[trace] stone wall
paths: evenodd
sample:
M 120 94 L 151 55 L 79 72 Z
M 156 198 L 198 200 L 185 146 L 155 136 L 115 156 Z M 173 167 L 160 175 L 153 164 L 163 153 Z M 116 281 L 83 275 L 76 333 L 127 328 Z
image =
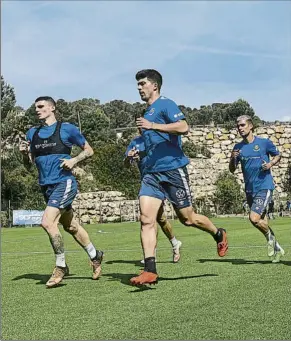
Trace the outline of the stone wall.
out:
M 242 141 L 236 130 L 228 130 L 222 127 L 199 127 L 191 129 L 187 137 L 183 137 L 184 142 L 188 139 L 197 145 L 206 146 L 211 153 L 211 158 L 206 158 L 201 155 L 191 161 L 188 168 L 191 190 L 195 199 L 202 199 L 206 201 L 212 211 L 214 211 L 212 199 L 215 188 L 215 183 L 218 176 L 221 172 L 228 169 L 229 158 L 235 142 Z M 103 191 L 92 193 L 80 193 L 77 197 L 73 206 L 77 215 L 81 222 L 86 223 L 110 222 L 121 221 L 133 221 L 138 220 L 139 216 L 138 200 L 127 200 L 122 193 L 115 191 Z M 291 124 L 287 125 L 272 125 L 264 127 L 259 127 L 256 131 L 256 135 L 262 137 L 271 139 L 278 148 L 282 156 L 280 163 L 276 166 L 272 167 L 272 171 L 276 186 L 274 194 L 276 200 L 285 198 L 284 187 L 284 183 L 287 179 L 288 164 L 291 160 Z M 165 207 L 168 217 L 174 217 L 173 209 L 169 203 L 166 203 Z M 243 191 L 243 178 L 240 169 L 235 173 Z
M 211 153 L 211 159 L 206 159 L 201 155 L 197 159 L 192 159 L 188 169 L 191 188 L 196 199 L 206 197 L 210 198 L 215 188 L 214 184 L 219 174 L 223 171 L 228 169 L 230 155 L 235 143 L 242 140 L 236 130 L 228 130 L 224 128 L 214 127 L 203 127 L 190 130 L 189 135 L 183 140 L 189 140 L 198 145 L 204 145 Z M 274 194 L 279 198 L 287 197 L 284 191 L 284 184 L 287 180 L 288 169 L 288 165 L 291 161 L 291 124 L 289 125 L 275 125 L 257 128 L 255 134 L 260 137 L 269 138 L 274 142 L 280 152 L 282 157 L 279 164 L 271 168 L 275 183 L 275 189 Z M 235 173 L 243 190 L 243 177 L 240 168 Z

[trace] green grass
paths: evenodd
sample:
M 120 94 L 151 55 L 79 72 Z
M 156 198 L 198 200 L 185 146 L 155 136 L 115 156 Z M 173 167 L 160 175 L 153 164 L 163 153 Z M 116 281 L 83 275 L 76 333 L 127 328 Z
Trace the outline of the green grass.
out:
M 216 225 L 227 228 L 230 246 L 228 255 L 222 259 L 217 256 L 215 243 L 209 235 L 195 229 L 187 228 L 174 221 L 175 234 L 183 243 L 183 252 L 181 262 L 177 264 L 171 263 L 172 256 L 169 241 L 159 232 L 158 261 L 157 265 L 160 278 L 158 285 L 141 289 L 129 286 L 128 282 L 131 276 L 139 272 L 141 255 L 139 236 L 139 225 L 134 223 L 110 224 L 86 227 L 95 245 L 106 252 L 103 266 L 103 275 L 99 281 L 90 280 L 91 272 L 87 256 L 68 234 L 64 234 L 71 275 L 64 280 L 62 285 L 53 289 L 46 289 L 45 285 L 54 265 L 54 259 L 47 236 L 41 228 L 2 229 L 2 340 L 47 340 L 156 339 L 185 340 L 189 339 L 276 340 L 291 339 L 291 229 L 291 218 L 282 218 L 272 221 L 272 226 L 280 242 L 285 249 L 286 255 L 280 264 L 271 264 L 266 255 L 266 243 L 264 237 L 245 220 L 238 218 L 215 219 Z

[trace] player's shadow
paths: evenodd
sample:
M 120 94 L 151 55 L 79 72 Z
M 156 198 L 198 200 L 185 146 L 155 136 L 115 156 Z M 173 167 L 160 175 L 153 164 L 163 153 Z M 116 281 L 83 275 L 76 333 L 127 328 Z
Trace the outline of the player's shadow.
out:
M 48 280 L 50 278 L 51 274 L 44 274 L 31 273 L 27 274 L 23 274 L 16 277 L 11 280 L 14 281 L 25 279 L 33 280 L 38 281 L 36 284 L 37 285 L 41 284 L 45 284 Z M 73 279 L 92 279 L 89 277 L 71 277 L 75 275 L 73 274 L 69 274 L 64 277 L 64 280 Z M 59 287 L 67 285 L 64 283 L 60 283 L 56 288 Z
M 212 262 L 216 262 L 223 263 L 221 262 L 230 263 L 234 265 L 241 265 L 256 264 L 269 265 L 282 264 L 287 266 L 291 266 L 291 261 L 286 261 L 282 260 L 278 263 L 273 263 L 269 260 L 254 260 L 236 259 L 198 259 L 197 261 L 201 262 L 200 263 Z
M 130 278 L 131 278 L 138 275 L 136 274 L 130 274 L 114 273 L 111 273 L 107 274 L 103 274 L 104 278 L 105 276 L 109 278 L 109 281 L 118 281 L 123 284 L 129 286 L 133 287 L 130 283 Z M 217 274 L 203 274 L 201 275 L 186 276 L 176 277 L 169 277 L 171 278 L 165 277 L 159 277 L 158 280 L 159 282 L 164 281 L 173 281 L 187 279 L 192 279 L 204 277 L 215 277 L 219 275 Z M 145 286 L 136 287 L 136 289 L 130 292 L 138 292 L 148 290 L 155 290 L 156 288 L 152 286 L 148 286 L 144 285 Z
M 113 260 L 111 261 L 106 261 L 101 264 L 103 264 L 104 263 L 109 265 L 114 264 L 131 264 L 135 266 L 140 267 L 142 266 L 141 261 L 142 260 Z
M 107 261 L 103 263 L 110 265 L 113 264 L 131 264 L 137 267 L 143 267 L 143 264 L 141 264 L 141 260 L 113 260 L 111 261 Z M 174 265 L 173 261 L 156 261 L 157 264 L 168 263 L 173 263 Z

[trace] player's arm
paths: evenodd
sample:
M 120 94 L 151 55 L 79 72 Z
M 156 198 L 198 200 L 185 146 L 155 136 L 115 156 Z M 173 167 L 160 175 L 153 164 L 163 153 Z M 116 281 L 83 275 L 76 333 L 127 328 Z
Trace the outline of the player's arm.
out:
M 239 161 L 238 159 L 240 151 L 238 149 L 234 149 L 231 154 L 229 165 L 229 169 L 231 173 L 234 173 L 238 165 Z
M 63 161 L 60 166 L 62 168 L 70 170 L 80 162 L 85 160 L 92 156 L 93 156 L 94 152 L 92 148 L 86 140 L 84 144 L 84 145 L 79 147 L 83 150 L 75 157 L 70 159 L 60 159 Z
M 155 130 L 166 133 L 175 134 L 180 135 L 188 133 L 189 128 L 187 123 L 186 120 L 180 120 L 176 122 L 172 123 L 164 124 L 160 124 L 152 122 L 149 121 L 144 118 L 140 117 L 142 118 L 138 118 L 136 122 L 138 127 L 139 128 Z
M 279 163 L 280 159 L 281 159 L 281 155 L 279 154 L 275 156 L 274 156 L 270 162 L 268 163 L 264 163 L 262 166 L 263 169 L 266 170 L 270 169 L 270 168 Z
M 267 143 L 266 150 L 267 154 L 273 157 L 271 161 L 267 163 L 264 163 L 262 167 L 264 170 L 268 170 L 275 165 L 278 164 L 281 158 L 281 156 L 278 150 L 274 144 L 271 140 L 267 139 Z
M 139 152 L 134 145 L 129 145 L 125 154 L 124 162 L 124 166 L 127 168 L 129 168 L 132 164 L 135 161 L 139 161 Z
M 150 122 L 142 117 L 137 119 L 137 125 L 139 128 L 155 130 L 160 132 L 165 133 L 180 135 L 187 134 L 189 130 L 189 127 L 187 123 L 184 115 L 179 108 L 176 103 L 170 100 L 166 100 L 164 108 L 162 112 L 162 116 L 164 123 L 160 123 Z
M 23 140 L 22 142 L 21 140 L 19 147 L 19 151 L 21 152 L 23 160 L 23 163 L 25 167 L 28 171 L 30 171 L 32 166 L 34 162 L 32 155 L 30 151 L 30 142 L 28 141 Z
M 82 150 L 78 155 L 70 159 L 61 159 L 62 162 L 60 166 L 67 170 L 70 170 L 79 163 L 91 157 L 94 153 L 93 149 L 92 148 L 76 126 L 72 124 L 63 124 L 62 127 L 66 132 L 68 137 L 67 138 L 66 142 L 72 145 L 75 145 L 81 148 Z

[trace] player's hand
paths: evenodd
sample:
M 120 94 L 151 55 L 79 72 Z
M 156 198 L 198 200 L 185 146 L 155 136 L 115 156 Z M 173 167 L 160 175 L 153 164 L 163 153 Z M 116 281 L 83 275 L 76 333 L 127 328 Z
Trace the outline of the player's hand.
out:
M 272 166 L 272 164 L 270 163 L 265 162 L 267 161 L 263 161 L 262 168 L 264 171 L 269 170 Z
M 23 154 L 28 155 L 30 150 L 29 145 L 30 147 L 30 143 L 27 141 L 21 141 L 19 145 L 19 151 Z
M 233 150 L 231 154 L 231 158 L 234 159 L 235 159 L 239 156 L 240 152 L 240 150 Z
M 72 159 L 61 159 L 59 160 L 63 161 L 60 166 L 62 168 L 66 170 L 72 170 L 76 163 L 74 159 L 75 158 L 70 158 Z
M 136 124 L 138 128 L 147 129 L 147 130 L 152 129 L 153 123 L 154 122 L 151 122 L 142 117 L 136 119 Z
M 135 147 L 133 148 L 128 152 L 127 156 L 132 159 L 134 160 L 138 160 L 139 158 L 139 149 L 138 151 Z

